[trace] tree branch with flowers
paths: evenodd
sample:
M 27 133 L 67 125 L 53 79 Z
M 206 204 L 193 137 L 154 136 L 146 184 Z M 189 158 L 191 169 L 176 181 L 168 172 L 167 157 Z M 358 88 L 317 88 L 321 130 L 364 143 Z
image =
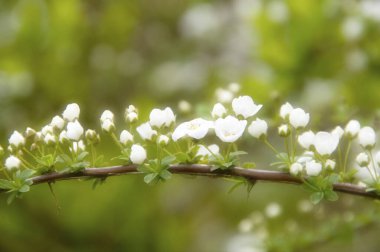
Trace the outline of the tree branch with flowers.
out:
M 352 120 L 343 128 L 338 126 L 330 131 L 313 132 L 309 127 L 310 115 L 301 108 L 294 108 L 289 102 L 281 106 L 279 113 L 282 123 L 272 126 L 277 128 L 279 137 L 283 138 L 283 151 L 268 140 L 268 122 L 256 116 L 264 106 L 256 104 L 250 96 L 243 95 L 235 98 L 238 88 L 230 90 L 222 90 L 220 102 L 214 105 L 208 118 L 197 118 L 177 124 L 180 120 L 169 106 L 164 109 L 153 108 L 148 119 L 141 120 L 137 108 L 131 105 L 125 110 L 125 125 L 116 127 L 113 113 L 107 109 L 101 114 L 100 121 L 103 137 L 110 137 L 118 150 L 112 158 L 117 165 L 108 167 L 103 155 L 99 155 L 99 147 L 102 143 L 100 135 L 96 130 L 90 129 L 85 130 L 79 121 L 80 109 L 76 103 L 67 105 L 61 116 L 54 116 L 51 122 L 38 131 L 28 127 L 24 132 L 14 131 L 9 139 L 9 145 L 5 150 L 0 146 L 1 159 L 5 159 L 1 168 L 4 177 L 0 179 L 0 190 L 9 194 L 8 203 L 30 190 L 30 186 L 42 183 L 52 183 L 59 180 L 89 178 L 94 180 L 95 185 L 104 181 L 107 177 L 125 174 L 143 174 L 146 184 L 152 184 L 168 180 L 175 174 L 185 174 L 203 176 L 233 178 L 234 188 L 243 184 L 250 190 L 257 181 L 266 181 L 299 184 L 310 192 L 310 200 L 316 204 L 322 200 L 334 201 L 338 199 L 337 191 L 376 199 L 380 199 L 380 152 L 375 153 L 376 133 L 372 127 L 362 127 L 358 121 Z M 270 170 L 256 169 L 254 162 L 242 162 L 242 155 L 253 156 L 239 147 L 239 140 L 245 137 L 255 138 L 274 152 Z M 362 149 L 354 162 L 350 162 L 350 157 L 354 156 L 352 146 L 357 143 Z

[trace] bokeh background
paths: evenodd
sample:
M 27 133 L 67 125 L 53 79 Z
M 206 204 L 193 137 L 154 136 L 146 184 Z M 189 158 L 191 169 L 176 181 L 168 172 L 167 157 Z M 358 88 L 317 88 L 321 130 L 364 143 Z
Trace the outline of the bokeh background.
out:
M 81 119 L 87 127 L 99 129 L 98 115 L 106 108 L 118 113 L 120 123 L 125 106 L 135 104 L 144 117 L 153 106 L 171 105 L 174 109 L 182 99 L 190 102 L 194 113 L 203 114 L 216 100 L 215 89 L 226 88 L 230 82 L 240 82 L 244 94 L 250 95 L 265 106 L 260 116 L 276 121 L 279 106 L 286 100 L 303 107 L 313 114 L 312 125 L 325 130 L 354 118 L 376 127 L 380 120 L 380 1 L 328 0 L 232 0 L 228 1 L 176 0 L 83 1 L 5 0 L 0 2 L 0 135 L 3 144 L 14 129 L 22 131 L 28 126 L 38 128 L 49 122 L 51 117 L 61 112 L 67 103 L 78 102 L 82 109 Z M 259 183 L 249 195 L 243 187 L 229 194 L 230 181 L 176 176 L 165 184 L 147 186 L 140 176 L 123 176 L 111 179 L 94 191 L 90 182 L 67 181 L 54 184 L 56 199 L 52 196 L 47 185 L 38 185 L 23 198 L 6 207 L 4 194 L 0 199 L 0 251 L 210 251 L 243 252 L 268 251 L 378 251 L 379 216 L 376 202 L 345 196 L 337 203 L 323 203 L 315 207 L 309 206 L 307 193 L 294 186 Z M 255 161 L 260 168 L 267 168 L 272 157 L 268 151 L 254 141 L 245 140 L 244 145 L 251 154 L 249 159 Z M 115 146 L 103 145 L 104 154 L 115 152 Z

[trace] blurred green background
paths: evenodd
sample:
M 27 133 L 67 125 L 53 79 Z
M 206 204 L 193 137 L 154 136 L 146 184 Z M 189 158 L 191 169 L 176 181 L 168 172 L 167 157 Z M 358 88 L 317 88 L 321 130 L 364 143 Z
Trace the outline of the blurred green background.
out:
M 242 93 L 250 95 L 265 106 L 260 116 L 276 120 L 277 110 L 284 101 L 290 101 L 312 112 L 312 124 L 322 129 L 329 129 L 336 123 L 342 124 L 355 117 L 373 126 L 378 125 L 380 98 L 380 2 L 369 0 L 311 0 L 307 1 L 287 0 L 184 1 L 174 0 L 83 1 L 25 0 L 21 1 L 3 0 L 0 4 L 0 133 L 3 144 L 14 129 L 22 131 L 28 126 L 38 128 L 49 122 L 52 116 L 61 112 L 67 103 L 78 102 L 82 109 L 81 119 L 87 127 L 99 129 L 98 120 L 100 113 L 107 108 L 118 113 L 120 122 L 125 106 L 135 104 L 143 115 L 147 115 L 152 107 L 169 105 L 176 109 L 179 100 L 188 100 L 199 112 L 207 104 L 210 109 L 215 99 L 214 90 L 234 81 L 242 84 Z M 243 187 L 228 195 L 229 181 L 176 176 L 165 184 L 147 186 L 140 176 L 124 176 L 110 179 L 98 189 L 92 191 L 90 182 L 67 181 L 54 184 L 57 201 L 50 193 L 47 185 L 36 186 L 25 198 L 7 207 L 3 195 L 0 210 L 0 251 L 225 251 L 229 252 L 284 251 L 378 251 L 379 241 L 378 207 L 374 202 L 346 196 L 336 203 L 324 203 L 311 210 L 306 200 L 309 194 L 293 186 L 270 184 L 257 184 L 248 198 Z M 261 168 L 267 168 L 271 158 L 270 153 L 247 139 L 244 145 Z M 115 152 L 114 146 L 104 146 L 104 152 Z

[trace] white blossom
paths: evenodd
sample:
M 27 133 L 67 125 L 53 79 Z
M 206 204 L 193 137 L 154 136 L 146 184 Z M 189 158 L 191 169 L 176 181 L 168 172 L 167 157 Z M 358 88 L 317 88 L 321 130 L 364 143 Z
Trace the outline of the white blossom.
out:
M 16 169 L 20 168 L 21 164 L 21 163 L 20 159 L 13 155 L 12 155 L 8 157 L 5 162 L 5 167 L 9 170 Z
M 37 132 L 33 129 L 29 127 L 27 127 L 25 131 L 25 136 L 27 137 L 31 137 L 35 135 L 36 133 Z
M 345 134 L 349 137 L 351 138 L 355 138 L 359 132 L 361 127 L 359 122 L 356 120 L 352 120 L 350 121 L 349 121 L 345 128 Z
M 317 176 L 321 173 L 322 169 L 322 164 L 313 160 L 311 161 L 306 163 L 306 174 L 309 176 Z
M 369 165 L 370 161 L 369 156 L 365 153 L 362 152 L 357 155 L 356 160 L 357 164 L 361 167 L 365 167 Z
M 314 144 L 315 134 L 311 131 L 307 131 L 298 136 L 298 143 L 305 149 L 310 149 L 310 147 Z
M 314 142 L 314 146 L 319 154 L 324 156 L 325 155 L 330 155 L 335 151 L 338 146 L 339 142 L 339 138 L 337 135 L 326 132 L 319 132 L 315 135 Z
M 160 127 L 165 126 L 169 127 L 171 124 L 175 122 L 175 116 L 171 108 L 167 107 L 163 110 L 157 109 L 153 109 L 150 114 L 149 119 L 150 117 L 150 125 L 153 126 Z
M 290 124 L 295 128 L 302 128 L 306 127 L 309 122 L 310 118 L 310 117 L 309 113 L 306 113 L 303 109 L 299 108 L 295 108 L 297 109 L 294 109 L 290 112 L 289 117 Z
M 220 88 L 219 87 L 216 91 L 216 96 L 218 101 L 222 103 L 228 103 L 232 101 L 234 95 L 233 94 L 233 93 L 228 90 Z
M 196 156 L 207 157 L 212 156 L 210 155 L 215 155 L 219 154 L 219 146 L 215 144 L 211 144 L 213 145 L 209 145 L 207 148 L 203 145 L 199 145 L 199 148 L 197 152 Z
M 364 148 L 368 148 L 370 149 L 374 147 L 376 143 L 376 134 L 373 128 L 369 127 L 363 127 L 359 132 L 358 136 L 359 144 Z
M 220 103 L 216 103 L 213 108 L 212 112 L 211 113 L 212 117 L 215 118 L 223 117 L 227 112 L 226 108 Z
M 250 96 L 240 96 L 237 98 L 233 99 L 232 103 L 232 107 L 236 115 L 240 115 L 246 118 L 250 117 L 256 114 L 262 107 L 262 105 L 256 105 Z
M 138 114 L 136 112 L 133 112 L 126 114 L 126 118 L 125 118 L 127 122 L 132 123 L 137 121 L 138 119 Z
M 102 114 L 100 118 L 100 121 L 103 122 L 106 120 L 110 120 L 112 123 L 114 120 L 114 114 L 109 110 L 105 110 Z
M 9 144 L 17 148 L 23 146 L 25 143 L 25 139 L 22 134 L 17 131 L 14 131 L 12 135 L 10 136 L 9 140 Z
M 289 116 L 291 112 L 294 108 L 293 107 L 290 103 L 286 102 L 288 103 L 283 104 L 280 109 L 280 115 L 282 119 L 286 120 Z
M 158 135 L 157 134 L 157 131 L 152 129 L 151 124 L 150 126 L 149 122 L 146 122 L 137 127 L 136 129 L 139 134 L 143 140 L 152 140 L 154 136 Z
M 338 136 L 340 140 L 343 136 L 344 134 L 344 129 L 342 127 L 338 126 L 333 129 L 331 133 Z
M 164 135 L 160 135 L 158 138 L 157 142 L 162 145 L 164 145 L 164 146 L 168 144 L 170 140 L 168 136 Z
M 336 162 L 334 160 L 328 159 L 327 161 L 326 159 L 325 165 L 326 169 L 334 170 L 336 166 Z
M 141 164 L 146 160 L 147 156 L 146 150 L 140 145 L 136 144 L 133 144 L 131 148 L 131 152 L 130 157 L 131 162 L 135 164 Z
M 80 108 L 78 104 L 74 103 L 68 105 L 67 106 L 62 115 L 65 120 L 69 121 L 73 121 L 79 118 L 80 112 Z
M 55 136 L 50 133 L 49 133 L 47 134 L 46 134 L 44 138 L 44 142 L 48 145 L 55 144 L 56 142 Z
M 283 125 L 279 126 L 278 130 L 278 134 L 282 137 L 286 137 L 289 136 L 290 132 L 289 126 L 286 124 L 281 124 Z
M 197 118 L 190 121 L 182 123 L 179 125 L 177 127 L 174 131 L 172 135 L 172 139 L 175 141 L 186 136 L 197 139 L 201 139 L 205 137 L 209 130 L 209 129 L 213 127 L 213 123 L 210 121 L 205 120 L 201 118 Z
M 64 130 L 60 133 L 59 137 L 59 141 L 60 143 L 64 143 L 64 142 L 69 140 L 68 135 L 67 137 L 67 132 L 68 131 Z
M 69 122 L 67 126 L 66 132 L 67 136 L 70 140 L 77 141 L 81 138 L 84 132 L 84 130 L 80 123 L 77 120 L 73 122 Z
M 217 137 L 224 142 L 234 142 L 241 137 L 244 132 L 245 128 L 246 128 L 247 122 L 246 120 L 239 120 L 235 117 L 231 116 L 227 116 L 226 118 L 220 118 L 216 120 L 215 125 L 215 132 Z
M 52 134 L 54 131 L 53 127 L 51 125 L 48 125 L 44 126 L 41 130 L 42 135 L 44 135 L 44 136 L 48 134 Z
M 54 116 L 50 124 L 53 128 L 60 130 L 64 128 L 65 122 L 63 118 L 59 116 Z
M 114 130 L 115 128 L 114 122 L 109 119 L 105 119 L 105 120 L 101 122 L 101 128 L 106 132 L 110 132 Z
M 120 135 L 120 141 L 123 145 L 127 145 L 129 143 L 133 143 L 134 139 L 133 140 L 133 135 L 128 131 L 127 130 L 123 130 Z
M 290 173 L 295 176 L 296 176 L 303 171 L 303 167 L 302 164 L 301 164 L 297 162 L 295 163 L 293 163 L 290 167 Z
M 77 153 L 79 151 L 85 151 L 86 148 L 83 141 L 81 140 L 77 142 L 73 142 L 72 145 L 72 147 L 70 148 L 72 152 Z
M 259 137 L 265 136 L 267 135 L 268 125 L 265 121 L 258 118 L 256 120 L 251 122 L 250 127 L 249 125 L 248 130 L 249 134 L 256 138 L 261 138 Z

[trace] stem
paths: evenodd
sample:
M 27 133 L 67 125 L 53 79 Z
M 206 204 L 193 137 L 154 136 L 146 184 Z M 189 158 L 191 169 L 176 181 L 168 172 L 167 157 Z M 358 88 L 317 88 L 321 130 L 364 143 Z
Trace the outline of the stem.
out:
M 115 134 L 114 133 L 113 131 L 111 134 L 110 134 L 112 138 L 117 145 L 122 151 L 124 148 L 117 138 Z
M 215 177 L 236 177 L 244 178 L 250 181 L 264 181 L 280 183 L 303 184 L 303 181 L 299 178 L 291 176 L 290 173 L 275 171 L 252 169 L 247 169 L 236 167 L 231 168 L 227 170 L 216 170 L 212 171 L 214 167 L 209 165 L 171 165 L 168 169 L 171 173 L 178 174 L 184 174 L 200 176 Z M 70 173 L 59 173 L 55 172 L 38 176 L 31 179 L 34 185 L 43 183 L 52 182 L 59 180 L 77 179 L 82 177 L 103 178 L 111 176 L 126 174 L 144 174 L 136 170 L 138 169 L 136 165 L 129 165 L 127 166 L 119 166 L 99 168 L 87 168 L 80 172 Z M 365 187 L 358 186 L 350 183 L 336 183 L 332 186 L 335 191 L 375 199 L 380 199 L 380 195 L 373 192 L 367 192 Z M 1 190 L 1 192 L 6 192 L 6 190 Z
M 343 169 L 343 172 L 346 173 L 347 166 L 348 160 L 348 158 L 350 151 L 352 143 L 352 140 L 349 140 L 349 141 L 346 152 L 345 157 Z
M 376 183 L 378 179 L 378 176 L 376 164 L 374 161 L 374 160 L 373 156 L 372 151 L 368 150 L 369 155 L 372 163 L 373 165 L 374 174 L 376 179 L 375 178 Z
M 271 145 L 267 139 L 265 139 L 264 142 L 272 151 L 278 155 L 279 153 L 272 144 Z

